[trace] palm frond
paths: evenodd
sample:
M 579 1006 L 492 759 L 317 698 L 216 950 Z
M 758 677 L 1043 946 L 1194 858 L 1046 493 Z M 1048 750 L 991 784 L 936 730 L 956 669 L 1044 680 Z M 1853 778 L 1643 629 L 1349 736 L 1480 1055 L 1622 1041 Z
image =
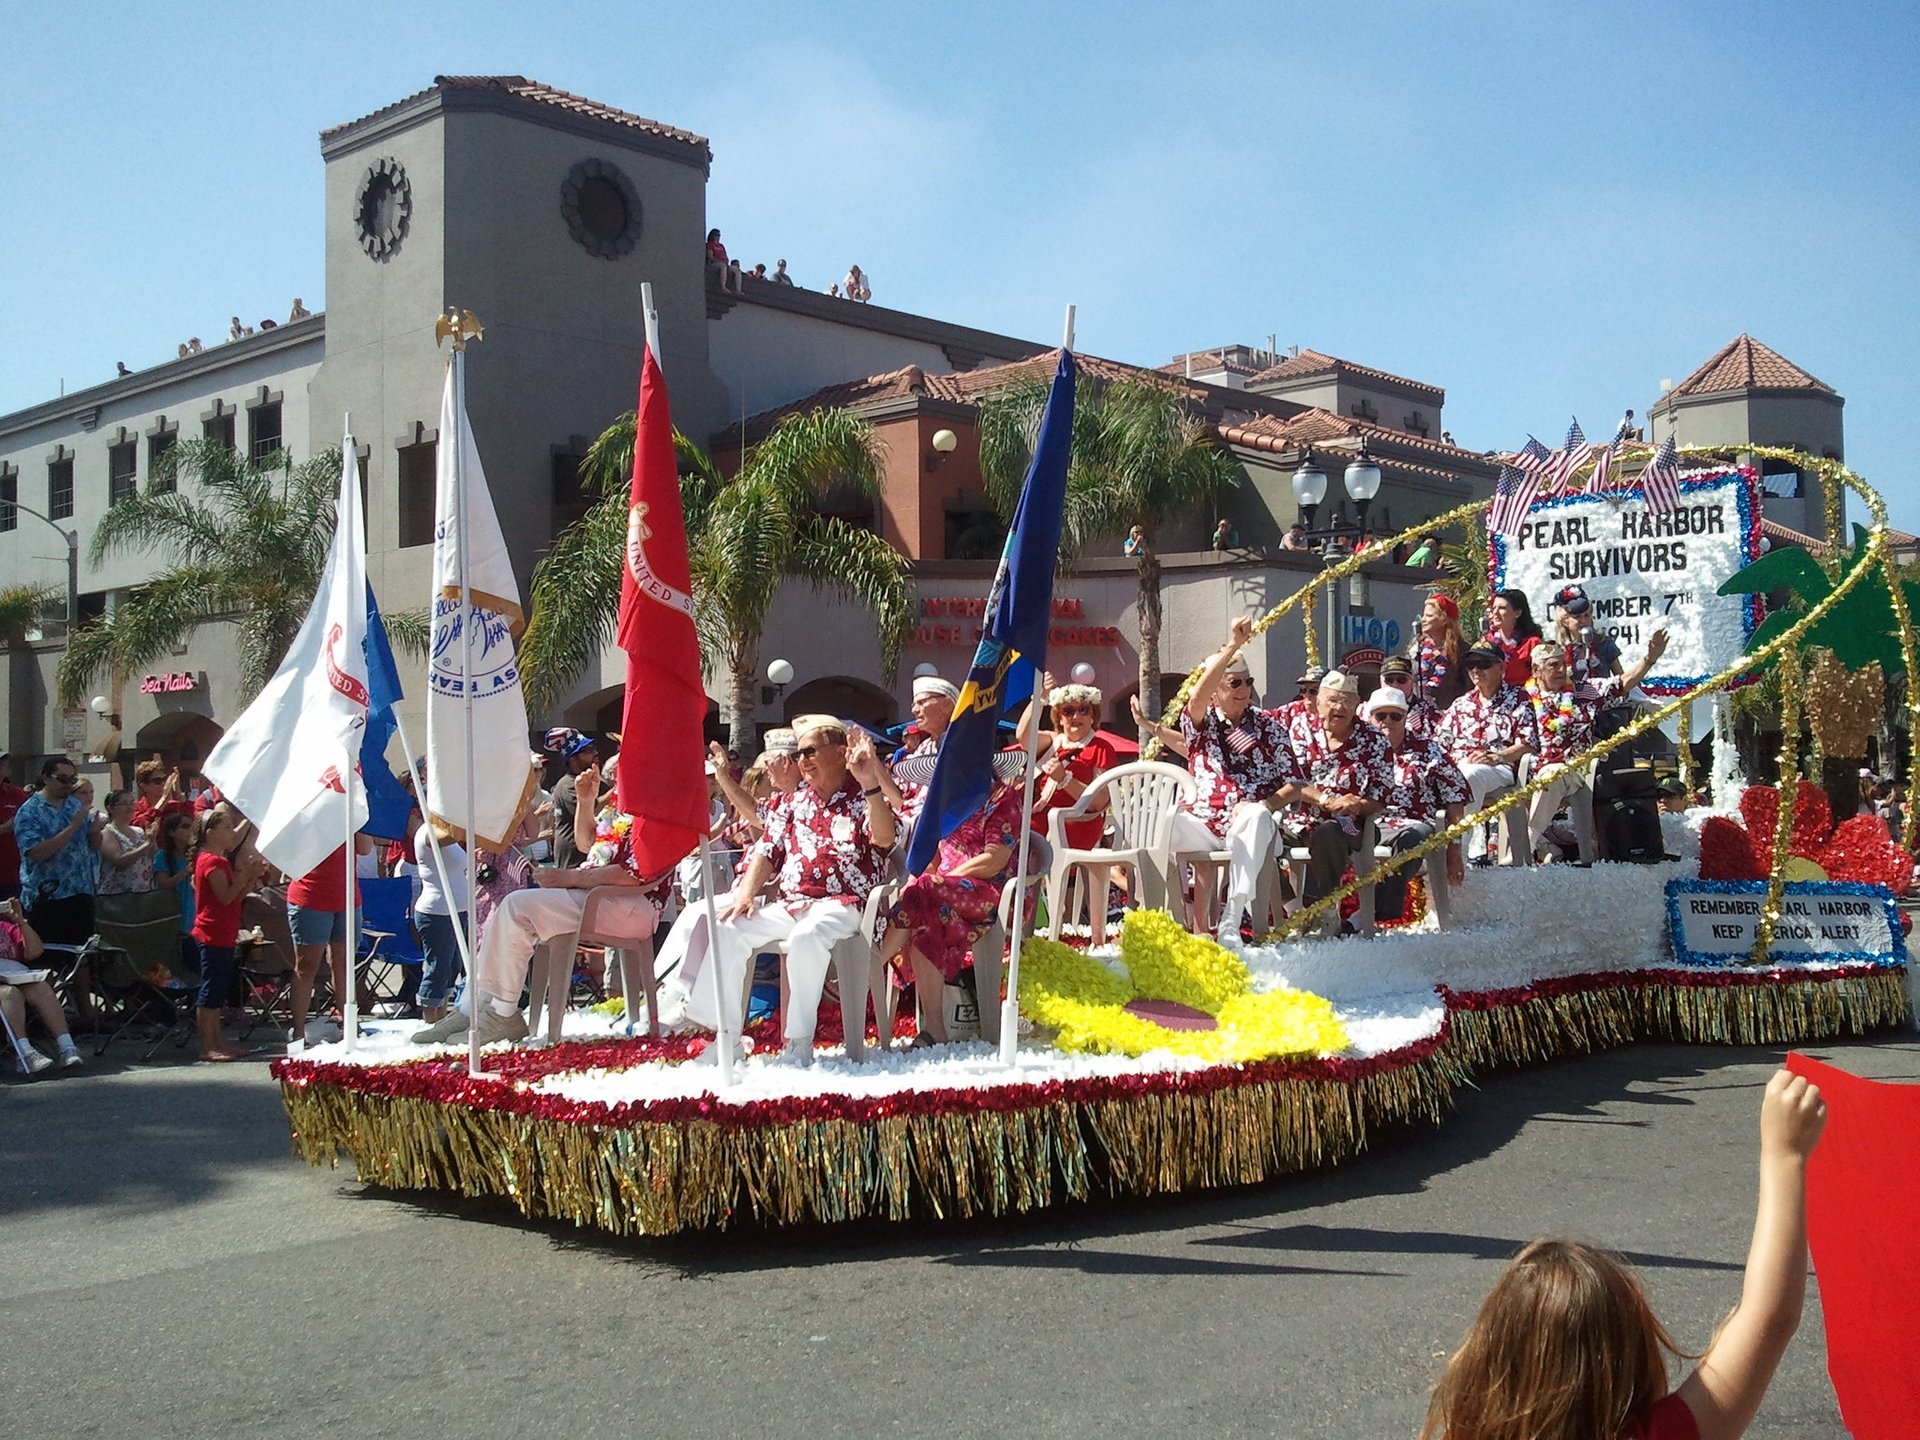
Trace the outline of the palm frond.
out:
M 47 612 L 64 603 L 63 593 L 58 588 L 29 585 L 9 585 L 0 588 L 0 644 L 10 645 L 23 642 L 27 632 L 36 627 Z
M 419 661 L 424 661 L 429 657 L 431 646 L 431 615 L 425 607 L 398 611 L 383 611 L 381 617 L 391 648 L 397 653 Z
M 535 567 L 530 587 L 532 610 L 519 652 L 529 700 L 536 711 L 548 708 L 571 681 L 590 667 L 611 639 L 618 608 L 628 511 L 624 488 L 599 499 L 579 521 L 562 531 Z
M 878 442 L 871 424 L 841 408 L 827 408 L 788 416 L 748 452 L 739 479 L 774 484 L 790 491 L 789 504 L 796 508 L 839 487 L 870 498 L 881 490 L 881 462 Z
M 817 516 L 798 531 L 792 553 L 792 573 L 809 581 L 816 590 L 835 591 L 875 612 L 884 668 L 891 679 L 914 624 L 914 593 L 907 561 L 880 536 L 838 518 Z
M 72 636 L 57 669 L 56 686 L 63 705 L 81 704 L 96 679 L 116 671 L 127 675 L 168 659 L 191 639 L 198 627 L 220 613 L 210 602 L 216 602 L 222 588 L 218 572 L 179 566 L 156 576 L 109 615 L 100 616 L 79 628 Z

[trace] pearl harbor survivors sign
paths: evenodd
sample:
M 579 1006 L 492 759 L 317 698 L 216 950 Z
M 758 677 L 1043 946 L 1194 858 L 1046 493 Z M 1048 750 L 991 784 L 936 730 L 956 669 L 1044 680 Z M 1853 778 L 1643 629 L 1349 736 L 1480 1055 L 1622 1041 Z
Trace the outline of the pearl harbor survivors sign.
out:
M 1906 962 L 1906 946 L 1891 892 L 1882 887 L 1849 882 L 1788 882 L 1769 958 L 1776 963 L 1817 961 L 1839 964 L 1901 964 Z M 1666 886 L 1670 937 L 1676 961 L 1691 965 L 1737 965 L 1749 960 L 1768 886 L 1761 881 L 1672 880 Z
M 1658 628 L 1668 631 L 1668 645 L 1658 670 L 1646 678 L 1642 688 L 1654 694 L 1678 694 L 1733 666 L 1761 618 L 1757 597 L 1716 595 L 1719 585 L 1760 555 L 1760 504 L 1753 472 L 1719 469 L 1682 478 L 1679 508 L 1667 513 L 1650 512 L 1638 488 L 1575 494 L 1535 502 L 1516 533 L 1490 536 L 1491 588 L 1524 591 L 1545 628 L 1550 600 L 1568 584 L 1579 584 L 1592 602 L 1596 629 L 1615 638 L 1630 661 Z

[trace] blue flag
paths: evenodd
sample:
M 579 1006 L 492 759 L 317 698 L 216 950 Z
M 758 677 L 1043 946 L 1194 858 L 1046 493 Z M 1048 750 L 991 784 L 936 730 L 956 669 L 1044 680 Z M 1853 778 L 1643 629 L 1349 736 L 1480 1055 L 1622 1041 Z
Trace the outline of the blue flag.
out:
M 381 839 L 404 839 L 415 802 L 389 768 L 384 754 L 397 726 L 392 709 L 403 695 L 388 637 L 370 584 L 366 590 L 367 621 L 364 648 L 366 654 L 369 701 L 359 758 L 370 816 L 362 832 Z
M 920 873 L 933 860 L 940 842 L 985 805 L 991 792 L 993 755 L 999 747 L 998 722 L 1033 693 L 1038 672 L 1044 667 L 1071 441 L 1075 372 L 1071 353 L 1063 348 L 1027 473 L 986 608 L 982 636 L 938 752 L 935 772 L 913 834 L 907 862 L 910 873 Z

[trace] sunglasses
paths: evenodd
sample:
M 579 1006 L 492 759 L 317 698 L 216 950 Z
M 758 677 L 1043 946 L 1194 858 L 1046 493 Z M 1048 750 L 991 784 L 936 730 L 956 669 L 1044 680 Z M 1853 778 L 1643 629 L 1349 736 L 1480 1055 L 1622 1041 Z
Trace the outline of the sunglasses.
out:
M 1089 715 L 1094 713 L 1094 707 L 1088 704 L 1064 704 L 1053 708 L 1055 708 L 1055 713 L 1061 716 Z
M 1224 683 L 1230 690 L 1238 690 L 1244 688 L 1251 688 L 1252 683 L 1249 677 L 1244 675 L 1232 675 L 1225 678 Z
M 51 775 L 50 779 L 65 785 L 75 785 L 79 779 L 77 772 L 64 774 L 58 773 Z
M 815 746 L 811 745 L 799 747 L 794 753 L 795 758 L 801 760 L 811 759 L 823 752 L 845 742 L 830 742 Z

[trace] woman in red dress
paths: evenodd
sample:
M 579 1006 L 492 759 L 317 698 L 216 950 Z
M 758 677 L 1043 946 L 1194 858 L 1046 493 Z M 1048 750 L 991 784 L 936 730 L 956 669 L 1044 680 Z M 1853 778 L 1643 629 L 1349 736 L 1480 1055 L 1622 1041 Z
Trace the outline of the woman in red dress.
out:
M 1541 642 L 1542 630 L 1531 614 L 1530 604 L 1523 591 L 1509 589 L 1496 592 L 1489 605 L 1485 643 L 1502 656 L 1505 682 L 1516 687 L 1524 686 L 1532 675 L 1531 653 L 1534 647 Z

